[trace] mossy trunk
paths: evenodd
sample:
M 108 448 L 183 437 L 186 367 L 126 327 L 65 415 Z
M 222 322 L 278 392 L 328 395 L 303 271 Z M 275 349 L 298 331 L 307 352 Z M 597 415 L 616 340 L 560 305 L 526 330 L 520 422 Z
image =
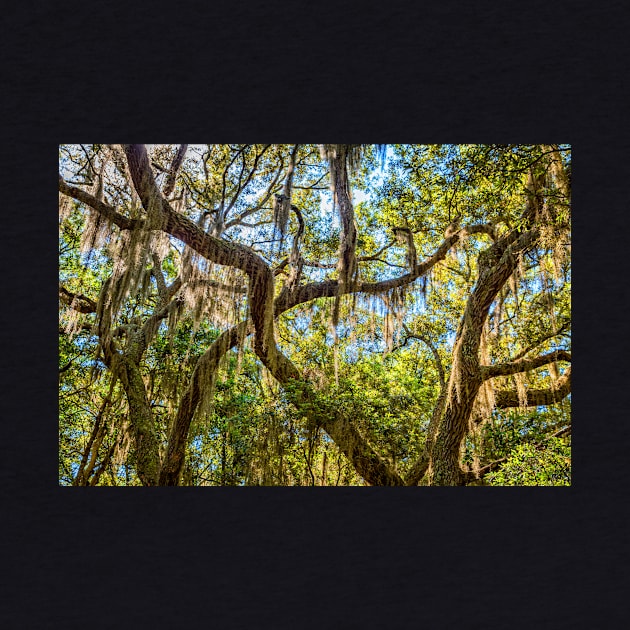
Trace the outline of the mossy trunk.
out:
M 481 337 L 491 304 L 514 271 L 518 263 L 518 255 L 532 247 L 538 238 L 539 232 L 537 226 L 525 232 L 517 230 L 510 232 L 481 253 L 478 258 L 479 270 L 478 280 L 468 301 L 457 333 L 453 354 L 453 362 L 444 412 L 438 424 L 434 441 L 431 447 L 426 478 L 427 485 L 463 485 L 466 472 L 460 466 L 461 453 L 464 441 L 469 431 L 471 417 L 476 397 L 483 382 L 480 360 Z M 533 222 L 537 215 L 529 203 L 525 214 Z
M 137 475 L 144 486 L 158 486 L 160 469 L 159 444 L 154 417 L 146 393 L 145 385 L 138 365 L 127 357 L 123 357 L 120 374 L 129 405 L 129 418 L 136 462 Z

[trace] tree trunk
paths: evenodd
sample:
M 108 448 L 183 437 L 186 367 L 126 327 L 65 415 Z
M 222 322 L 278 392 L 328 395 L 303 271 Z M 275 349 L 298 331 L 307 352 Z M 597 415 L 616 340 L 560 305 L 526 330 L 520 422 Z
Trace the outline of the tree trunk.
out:
M 519 255 L 533 246 L 538 238 L 539 229 L 534 227 L 528 231 L 514 230 L 504 236 L 478 256 L 479 273 L 478 280 L 468 301 L 456 337 L 453 354 L 453 360 L 445 410 L 437 428 L 435 439 L 430 451 L 427 479 L 429 485 L 463 485 L 465 476 L 460 464 L 460 456 L 464 440 L 469 431 L 469 423 L 475 399 L 483 381 L 479 356 L 479 351 L 482 331 L 492 302 L 516 268 Z M 532 198 L 522 216 L 532 225 L 538 217 L 538 208 Z
M 134 444 L 137 474 L 144 486 L 154 486 L 158 485 L 160 469 L 159 444 L 156 429 L 155 422 L 146 393 L 145 385 L 138 366 L 128 357 L 123 356 L 120 375 L 127 396 L 129 407 L 129 417 Z

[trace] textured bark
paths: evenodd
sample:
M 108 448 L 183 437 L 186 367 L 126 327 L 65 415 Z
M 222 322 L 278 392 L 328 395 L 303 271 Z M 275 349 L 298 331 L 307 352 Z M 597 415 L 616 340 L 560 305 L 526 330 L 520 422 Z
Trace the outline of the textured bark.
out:
M 248 331 L 248 323 L 244 322 L 223 333 L 208 349 L 199 359 L 194 370 L 188 387 L 183 395 L 169 436 L 166 454 L 160 473 L 159 485 L 178 486 L 185 459 L 185 451 L 190 425 L 196 409 L 206 388 L 211 386 L 212 378 L 218 367 L 219 361 L 228 350 L 236 346 L 238 342 Z
M 237 267 L 250 276 L 251 315 L 255 334 L 254 349 L 261 360 L 283 386 L 291 382 L 301 383 L 302 389 L 311 393 L 295 401 L 298 409 L 327 432 L 368 483 L 376 485 L 404 485 L 403 481 L 384 459 L 380 458 L 348 418 L 336 412 L 325 415 L 315 413 L 310 401 L 317 397 L 292 363 L 276 349 L 272 319 L 293 306 L 321 297 L 334 297 L 350 291 L 377 294 L 392 288 L 409 284 L 428 271 L 443 258 L 457 240 L 469 234 L 490 233 L 490 225 L 470 226 L 447 238 L 432 256 L 415 266 L 414 271 L 387 281 L 340 286 L 337 280 L 295 286 L 293 291 L 284 290 L 273 303 L 273 274 L 264 262 L 250 248 L 225 242 L 201 231 L 197 225 L 172 209 L 158 189 L 150 170 L 149 161 L 143 146 L 127 145 L 125 149 L 134 186 L 148 214 L 152 213 L 153 227 L 161 229 L 182 241 L 212 262 Z M 206 360 L 201 362 L 183 398 L 170 435 L 164 465 L 160 474 L 160 484 L 176 485 L 180 477 L 190 423 L 203 391 L 208 384 L 207 376 L 222 354 L 235 345 L 235 333 L 233 329 L 224 333 L 223 339 L 231 339 L 230 343 L 213 345 L 206 353 Z M 137 418 L 138 430 L 132 434 L 143 444 L 142 449 L 145 453 L 151 436 L 146 431 L 150 408 L 145 403 L 146 393 L 138 380 L 127 378 L 127 398 L 139 407 L 132 417 Z M 88 204 L 123 229 L 133 229 L 144 222 L 129 219 L 111 207 L 79 189 L 69 186 L 60 178 L 60 191 Z M 139 337 L 134 358 L 139 361 L 147 342 L 147 334 Z M 109 349 L 110 360 L 115 351 L 107 333 L 101 339 Z M 339 186 L 340 194 L 346 207 L 351 202 L 344 187 Z M 142 475 L 152 483 L 153 471 Z M 201 378 L 202 368 L 207 360 L 205 380 Z M 346 219 L 347 229 L 351 232 L 354 227 Z M 350 233 L 350 244 L 355 241 Z
M 339 254 L 338 271 L 339 283 L 342 293 L 346 291 L 345 287 L 351 285 L 356 271 L 356 251 L 357 233 L 354 218 L 354 210 L 350 195 L 347 167 L 348 145 L 334 145 L 335 147 L 330 158 L 332 187 L 334 204 L 338 211 L 341 223 L 341 238 Z
M 368 483 L 375 485 L 403 485 L 404 481 L 387 461 L 380 457 L 361 434 L 350 416 L 321 399 L 288 358 L 280 352 L 275 343 L 274 318 L 295 305 L 321 297 L 335 297 L 337 312 L 339 296 L 348 293 L 378 294 L 412 283 L 444 258 L 454 244 L 471 234 L 486 233 L 496 238 L 491 225 L 477 225 L 452 230 L 432 256 L 421 262 L 409 260 L 409 273 L 380 282 L 364 283 L 356 281 L 356 231 L 348 184 L 345 145 L 334 145 L 341 148 L 331 158 L 331 174 L 336 206 L 339 210 L 342 227 L 337 280 L 299 285 L 299 280 L 287 284 L 274 302 L 274 272 L 252 249 L 211 236 L 171 207 L 156 185 L 145 149 L 142 145 L 124 145 L 134 187 L 146 211 L 146 220 L 132 220 L 93 196 L 65 183 L 60 176 L 59 190 L 89 205 L 122 229 L 133 229 L 142 225 L 149 229 L 160 229 L 183 242 L 211 262 L 240 269 L 249 277 L 249 300 L 251 320 L 225 332 L 207 351 L 197 365 L 174 421 L 161 471 L 152 415 L 139 367 L 141 357 L 167 307 L 163 305 L 145 324 L 126 351 L 119 352 L 100 316 L 99 333 L 108 366 L 116 363 L 129 401 L 139 474 L 145 485 L 176 485 L 180 479 L 190 422 L 221 356 L 238 343 L 239 335 L 254 333 L 254 350 L 261 361 L 285 388 L 298 410 L 308 418 L 310 423 L 325 430 Z M 468 302 L 457 335 L 453 359 L 454 368 L 447 394 L 441 395 L 435 413 L 435 440 L 428 439 L 428 450 L 416 465 L 407 483 L 427 469 L 427 480 L 434 485 L 458 485 L 467 480 L 459 464 L 462 443 L 468 430 L 474 400 L 484 379 L 534 368 L 552 361 L 571 359 L 561 351 L 532 359 L 517 359 L 507 364 L 484 366 L 479 365 L 479 344 L 482 329 L 492 302 L 515 268 L 518 254 L 533 246 L 538 236 L 536 222 L 542 206 L 536 185 L 529 192 L 529 203 L 523 218 L 530 231 L 513 231 L 497 241 L 479 256 L 479 279 Z M 552 390 L 530 390 L 527 397 L 533 404 L 549 404 L 565 396 L 570 389 L 570 368 Z M 497 406 L 512 406 L 516 392 L 498 392 Z M 94 306 L 86 299 L 74 302 L 79 309 Z M 297 249 L 293 263 L 300 261 Z M 60 291 L 65 302 L 69 296 Z
M 311 427 L 315 429 L 321 427 L 333 440 L 339 448 L 353 465 L 358 474 L 370 485 L 405 485 L 403 479 L 393 468 L 391 464 L 378 455 L 369 443 L 356 427 L 351 411 L 340 409 L 332 402 L 322 400 L 308 382 L 296 380 L 282 381 L 282 374 L 277 374 L 276 378 L 285 384 L 288 397 L 300 412 L 304 414 L 307 418 Z
M 479 277 L 466 306 L 456 338 L 453 354 L 453 364 L 444 414 L 438 425 L 435 440 L 430 451 L 427 478 L 429 485 L 464 485 L 465 476 L 460 464 L 462 444 L 467 433 L 475 399 L 483 380 L 479 357 L 480 340 L 483 327 L 493 300 L 516 268 L 519 253 L 526 251 L 535 243 L 539 230 L 535 227 L 525 232 L 512 231 L 479 255 Z M 524 216 L 535 217 L 529 204 Z
M 428 477 L 429 485 L 464 485 L 463 471 L 460 466 L 460 455 L 462 443 L 468 431 L 468 423 L 475 398 L 478 392 L 481 381 L 475 374 L 471 361 L 466 367 L 462 366 L 461 389 L 459 399 L 456 394 L 452 394 L 447 402 L 446 409 L 437 430 L 437 434 L 431 451 L 428 469 Z
M 479 277 L 468 301 L 457 334 L 453 354 L 453 364 L 445 410 L 437 430 L 435 441 L 430 450 L 427 480 L 430 485 L 461 485 L 465 483 L 467 476 L 460 466 L 460 457 L 464 439 L 468 432 L 474 401 L 484 380 L 496 375 L 514 373 L 549 363 L 558 359 L 570 360 L 570 354 L 552 353 L 548 356 L 520 360 L 498 366 L 480 366 L 479 354 L 481 335 L 491 304 L 516 268 L 519 255 L 531 249 L 538 240 L 543 223 L 554 218 L 553 208 L 545 207 L 542 191 L 542 175 L 537 175 L 530 171 L 525 190 L 527 201 L 525 209 L 521 217 L 521 227 L 509 232 L 478 256 Z M 538 400 L 548 400 L 547 404 L 557 401 L 559 395 L 556 391 L 552 397 L 538 396 Z M 506 396 L 499 396 L 498 406 L 508 401 Z
M 60 289 L 60 295 L 66 300 L 70 299 L 73 308 L 87 306 L 97 314 L 96 324 L 104 362 L 111 371 L 114 380 L 119 378 L 127 398 L 129 410 L 129 420 L 133 442 L 138 476 L 143 485 L 152 486 L 157 485 L 161 465 L 159 451 L 159 442 L 153 415 L 139 365 L 147 346 L 156 332 L 158 324 L 168 313 L 168 302 L 181 285 L 179 278 L 164 291 L 153 315 L 149 317 L 142 327 L 134 329 L 130 327 L 126 330 L 127 344 L 123 349 L 118 349 L 113 339 L 111 328 L 111 308 L 107 298 L 112 285 L 111 276 L 103 285 L 97 304 L 82 295 L 82 302 L 78 303 L 68 291 Z M 87 474 L 83 473 L 80 480 L 83 484 L 87 479 Z M 99 447 L 94 444 L 93 457 Z
M 497 364 L 490 366 L 481 366 L 482 378 L 485 380 L 492 377 L 509 375 L 527 371 L 558 361 L 571 361 L 571 353 L 564 350 L 558 350 L 529 359 L 520 359 L 509 363 Z
M 417 460 L 410 468 L 405 479 L 405 485 L 412 486 L 418 485 L 424 476 L 428 468 L 430 462 L 429 455 L 432 449 L 435 437 L 444 409 L 446 403 L 447 393 L 447 385 L 443 365 L 437 349 L 429 337 L 423 335 L 410 333 L 405 326 L 405 329 L 409 338 L 416 338 L 422 340 L 430 349 L 433 355 L 440 381 L 440 392 L 434 406 L 427 430 L 425 446 L 420 456 Z
M 248 252 L 255 255 L 249 248 L 229 243 L 216 239 L 200 230 L 198 226 L 181 215 L 167 219 L 163 230 L 181 240 L 203 256 L 218 264 L 232 265 L 247 272 L 246 263 L 239 257 L 239 253 Z M 415 272 L 378 282 L 357 282 L 351 290 L 346 287 L 346 293 L 380 294 L 392 289 L 410 285 L 417 279 L 427 274 L 436 264 L 445 259 L 448 252 L 456 242 L 470 235 L 483 233 L 492 234 L 492 228 L 488 223 L 463 227 L 459 232 L 447 237 L 433 254 L 415 266 Z M 334 297 L 343 293 L 337 280 L 327 280 L 322 282 L 310 283 L 298 286 L 293 294 L 288 291 L 282 291 L 275 303 L 275 314 L 277 315 L 297 305 L 322 297 Z M 68 185 L 60 176 L 59 191 L 85 203 L 100 212 L 121 229 L 134 229 L 143 224 L 142 220 L 129 219 L 107 204 L 98 201 L 95 197 L 75 187 Z
M 531 389 L 527 390 L 527 407 L 533 407 L 549 405 L 560 402 L 571 393 L 571 368 L 569 367 L 557 381 L 554 388 L 544 389 Z M 498 408 L 508 408 L 521 406 L 518 394 L 515 390 L 503 390 L 495 393 L 495 406 Z
M 96 302 L 84 295 L 72 293 L 64 287 L 60 285 L 59 288 L 59 296 L 62 301 L 70 306 L 72 309 L 85 314 L 96 312 Z
M 354 425 L 352 418 L 337 415 L 331 418 L 324 418 L 322 426 L 352 464 L 356 470 L 366 482 L 373 486 L 400 486 L 406 484 L 402 478 L 390 464 L 376 453 Z
M 178 172 L 183 162 L 188 146 L 187 144 L 181 144 L 171 164 L 167 178 L 164 186 L 163 193 L 165 197 L 169 197 L 174 189 Z
M 99 213 L 122 229 L 129 230 L 134 229 L 142 225 L 142 221 L 135 219 L 131 219 L 118 212 L 111 206 L 101 201 L 94 196 L 77 187 L 67 184 L 59 174 L 59 191 L 71 197 L 88 205 L 98 211 Z
M 250 249 L 244 246 L 228 243 L 203 232 L 195 224 L 173 210 L 157 189 L 144 147 L 139 145 L 125 145 L 130 171 L 135 188 L 148 214 L 153 213 L 154 226 L 165 231 L 184 242 L 209 260 L 218 264 L 233 266 L 245 272 L 250 277 L 249 290 L 250 314 L 254 330 L 254 350 L 261 361 L 281 384 L 298 383 L 303 395 L 296 400 L 298 409 L 311 417 L 314 408 L 305 403 L 305 399 L 312 399 L 313 392 L 291 361 L 279 351 L 275 343 L 274 326 L 274 275 L 266 263 Z M 402 485 L 402 480 L 388 469 L 386 462 L 380 458 L 347 419 L 335 420 L 319 418 L 314 421 L 325 429 L 343 452 L 348 454 L 359 472 L 370 483 L 382 484 L 397 478 Z M 161 478 L 161 483 L 176 484 L 183 463 L 182 444 L 195 408 L 198 403 L 199 386 L 194 384 L 189 395 L 185 400 L 181 416 L 176 422 L 167 459 L 167 466 Z
M 284 288 L 276 299 L 274 308 L 276 316 L 285 311 L 299 304 L 305 303 L 318 298 L 333 297 L 347 293 L 380 295 L 392 289 L 407 286 L 428 273 L 436 264 L 445 259 L 448 252 L 456 243 L 470 235 L 482 233 L 491 234 L 490 228 L 486 223 L 464 227 L 457 233 L 446 238 L 433 254 L 417 264 L 413 273 L 407 273 L 397 277 L 377 282 L 356 282 L 351 289 L 347 287 L 341 288 L 338 280 L 328 280 L 300 285 L 292 293 Z
M 158 485 L 160 469 L 159 444 L 154 420 L 143 379 L 138 365 L 128 357 L 123 356 L 120 365 L 119 375 L 127 397 L 129 406 L 129 418 L 133 439 L 137 474 L 144 486 L 154 486 Z

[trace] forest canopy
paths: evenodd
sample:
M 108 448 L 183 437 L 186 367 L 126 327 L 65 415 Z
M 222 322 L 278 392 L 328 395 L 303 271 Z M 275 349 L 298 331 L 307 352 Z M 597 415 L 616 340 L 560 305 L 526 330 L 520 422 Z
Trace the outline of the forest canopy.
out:
M 401 145 L 304 144 L 140 145 L 70 144 L 59 146 L 59 483 L 65 486 L 254 485 L 569 485 L 571 480 L 571 154 L 569 145 Z

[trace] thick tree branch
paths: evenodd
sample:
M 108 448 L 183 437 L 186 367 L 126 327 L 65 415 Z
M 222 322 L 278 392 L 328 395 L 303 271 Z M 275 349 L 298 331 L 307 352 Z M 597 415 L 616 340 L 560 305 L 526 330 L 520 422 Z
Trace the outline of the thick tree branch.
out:
M 151 171 L 146 149 L 143 145 L 125 145 L 129 168 L 135 188 L 156 229 L 161 229 L 182 241 L 205 258 L 217 264 L 234 267 L 246 273 L 250 280 L 249 294 L 251 309 L 251 315 L 255 330 L 254 349 L 265 365 L 279 361 L 284 364 L 275 344 L 273 325 L 273 274 L 261 257 L 248 247 L 224 241 L 204 232 L 190 220 L 174 211 L 166 199 L 160 194 Z M 292 374 L 294 378 L 297 371 L 293 367 Z
M 254 330 L 250 322 L 242 322 L 221 334 L 199 359 L 196 364 L 188 386 L 183 395 L 169 435 L 166 455 L 160 472 L 159 485 L 178 485 L 184 462 L 186 444 L 191 422 L 198 405 L 205 391 L 212 386 L 213 380 L 220 361 L 227 351 L 237 345 L 238 341 Z
M 469 421 L 478 392 L 483 382 L 479 360 L 479 354 L 482 331 L 491 305 L 496 296 L 516 268 L 519 254 L 526 251 L 534 245 L 539 237 L 540 227 L 536 222 L 539 207 L 537 198 L 530 196 L 522 216 L 523 227 L 509 232 L 495 241 L 492 246 L 481 252 L 478 257 L 479 274 L 477 282 L 466 304 L 463 316 L 460 322 L 453 351 L 453 362 L 444 410 L 435 433 L 435 439 L 430 443 L 429 464 L 427 470 L 430 485 L 462 485 L 466 479 L 459 461 L 462 443 L 469 429 Z
M 263 260 L 248 247 L 217 238 L 203 231 L 192 221 L 174 210 L 158 189 L 151 171 L 145 147 L 141 145 L 124 145 L 130 171 L 135 188 L 147 213 L 156 208 L 157 212 L 155 229 L 160 229 L 183 242 L 208 260 L 217 264 L 234 267 L 243 271 L 249 276 L 262 274 L 267 266 Z
M 545 389 L 527 389 L 527 407 L 533 407 L 550 405 L 560 402 L 571 393 L 571 369 L 569 366 L 560 378 L 556 382 L 553 388 Z M 519 396 L 517 390 L 500 390 L 495 393 L 495 407 L 500 408 L 508 408 L 521 406 Z
M 139 195 L 146 208 L 157 195 L 161 202 L 164 222 L 163 229 L 191 247 L 201 255 L 218 264 L 233 266 L 250 275 L 254 269 L 265 264 L 249 247 L 220 240 L 202 231 L 191 221 L 173 210 L 168 202 L 161 197 L 150 172 L 150 168 L 144 147 L 140 148 L 135 145 L 130 145 L 130 170 Z M 369 283 L 358 283 L 351 292 L 360 292 L 374 294 L 409 284 L 426 273 L 436 264 L 445 258 L 450 248 L 458 241 L 468 235 L 480 233 L 492 234 L 492 226 L 488 224 L 479 224 L 465 227 L 445 239 L 433 255 L 418 264 L 414 273 L 410 273 L 384 281 Z M 138 225 L 139 221 L 129 219 L 115 212 L 110 206 L 100 203 L 92 196 L 64 183 L 64 189 L 60 180 L 60 190 L 86 203 L 124 229 L 132 229 Z M 318 283 L 312 283 L 298 287 L 297 294 L 290 301 L 294 305 L 322 297 L 335 297 L 339 291 L 338 283 L 335 279 Z M 286 310 L 286 306 L 280 299 L 277 306 L 282 310 Z M 283 300 L 288 300 L 288 296 L 284 296 Z
M 162 266 L 162 262 L 157 254 L 154 251 L 151 255 L 153 262 L 153 266 L 151 271 L 156 281 L 158 289 L 158 294 L 161 300 L 166 295 L 167 289 L 165 279 L 161 268 Z
M 126 394 L 129 406 L 129 418 L 134 440 L 136 457 L 136 467 L 138 476 L 144 486 L 158 486 L 160 468 L 159 445 L 159 440 L 151 406 L 147 395 L 146 388 L 139 365 L 130 354 L 124 353 L 120 357 L 120 367 L 118 373 Z
M 275 347 L 273 317 L 293 305 L 319 297 L 335 297 L 348 292 L 379 293 L 412 282 L 445 257 L 448 249 L 466 235 L 476 233 L 493 233 L 490 226 L 474 226 L 449 234 L 434 255 L 421 263 L 413 265 L 411 273 L 381 282 L 357 284 L 350 282 L 354 247 L 350 258 L 340 268 L 340 281 L 330 281 L 298 287 L 273 301 L 273 273 L 261 258 L 249 248 L 215 238 L 203 232 L 193 223 L 173 210 L 157 189 L 144 148 L 136 145 L 127 145 L 125 149 L 134 186 L 147 212 L 150 228 L 163 230 L 182 241 L 213 263 L 239 268 L 250 277 L 249 298 L 254 334 L 254 350 L 276 379 L 286 387 L 294 386 L 294 401 L 300 409 L 305 409 L 316 400 L 310 386 L 302 380 L 295 366 Z M 327 431 L 356 465 L 358 471 L 371 483 L 387 483 L 400 481 L 358 434 L 351 420 L 332 407 L 322 414 L 312 411 L 308 415 Z M 495 289 L 507 271 L 511 272 L 516 255 L 534 242 L 538 234 L 534 230 L 524 234 L 511 234 L 499 240 L 480 257 L 481 278 L 467 306 L 477 315 L 485 316 Z M 349 242 L 344 243 L 343 253 L 348 253 L 348 245 L 353 245 L 352 227 L 343 225 L 348 229 Z M 175 473 L 164 468 L 173 481 Z M 342 201 L 337 193 L 337 202 Z
M 95 301 L 88 297 L 81 294 L 76 294 L 70 291 L 61 285 L 59 285 L 59 295 L 62 301 L 70 306 L 72 309 L 82 313 L 92 313 L 96 312 L 97 305 Z
M 118 212 L 111 206 L 99 200 L 94 196 L 75 186 L 70 185 L 65 182 L 61 175 L 59 175 L 59 191 L 66 195 L 84 203 L 91 207 L 120 228 L 126 230 L 133 230 L 143 223 L 137 219 L 131 219 Z
M 182 164 L 188 147 L 188 144 L 181 144 L 172 162 L 168 172 L 168 176 L 164 185 L 163 193 L 165 197 L 169 197 L 174 189 L 177 175 Z
M 221 240 L 204 233 L 192 222 L 174 212 L 168 203 L 160 194 L 152 174 L 145 148 L 140 145 L 125 145 L 131 175 L 137 192 L 148 213 L 160 228 L 183 241 L 203 256 L 216 263 L 233 266 L 245 272 L 250 278 L 249 296 L 251 316 L 254 328 L 254 350 L 263 363 L 280 383 L 286 386 L 292 383 L 297 384 L 297 393 L 294 399 L 299 408 L 303 409 L 312 399 L 312 390 L 289 359 L 277 349 L 274 336 L 274 326 L 273 273 L 260 257 L 248 248 Z M 381 483 L 392 475 L 384 462 L 377 456 L 347 419 L 323 418 L 321 424 L 333 439 L 341 441 L 340 448 L 353 457 L 359 473 L 365 475 L 369 482 Z M 182 440 L 175 435 L 173 451 L 168 455 L 170 463 L 161 479 L 174 483 L 181 465 L 177 443 Z M 191 395 L 180 422 L 176 423 L 180 429 L 185 426 L 195 405 L 194 390 Z M 136 402 L 142 411 L 144 401 L 137 397 Z M 230 339 L 226 334 L 226 346 Z M 223 349 L 217 346 L 217 352 Z
M 483 380 L 498 376 L 504 376 L 527 371 L 558 361 L 571 361 L 571 353 L 564 350 L 556 350 L 549 353 L 528 359 L 521 359 L 506 363 L 484 366 L 480 366 L 481 374 Z
M 357 293 L 374 294 L 379 294 L 395 288 L 409 285 L 419 278 L 425 275 L 439 262 L 445 258 L 450 248 L 459 240 L 470 234 L 483 233 L 488 233 L 488 225 L 483 224 L 469 226 L 446 238 L 434 253 L 423 261 L 417 264 L 414 273 L 407 273 L 397 277 L 377 282 L 356 282 L 352 288 L 345 287 L 345 292 L 349 294 Z M 276 316 L 281 313 L 295 306 L 318 298 L 333 297 L 343 294 L 337 280 L 326 280 L 319 282 L 308 283 L 300 286 L 291 294 L 282 291 L 276 300 L 275 307 Z

